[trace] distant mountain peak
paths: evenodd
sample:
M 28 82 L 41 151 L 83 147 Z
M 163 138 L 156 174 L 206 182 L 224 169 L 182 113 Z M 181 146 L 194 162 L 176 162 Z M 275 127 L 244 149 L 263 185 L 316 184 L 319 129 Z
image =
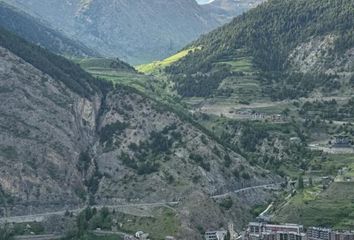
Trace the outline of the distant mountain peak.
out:
M 8 2 L 19 7 L 32 15 L 36 15 L 47 21 L 56 28 L 61 30 L 68 35 L 80 40 L 86 45 L 98 51 L 101 55 L 111 57 L 118 57 L 131 63 L 135 64 L 154 60 L 165 57 L 175 52 L 191 41 L 195 40 L 199 36 L 217 27 L 220 23 L 207 11 L 194 0 L 152 0 L 148 1 L 144 0 L 72 0 L 68 1 L 58 0 L 53 0 L 49 2 L 45 0 L 5 0 Z

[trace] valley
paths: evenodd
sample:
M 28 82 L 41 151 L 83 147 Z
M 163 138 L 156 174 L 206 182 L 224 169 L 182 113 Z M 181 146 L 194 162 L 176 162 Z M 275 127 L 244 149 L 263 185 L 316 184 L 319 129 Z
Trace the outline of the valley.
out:
M 171 5 L 155 0 L 149 6 L 145 2 L 109 1 L 53 1 L 51 5 L 40 0 L 7 0 L 0 5 L 0 102 L 0 240 L 25 239 L 102 240 L 107 239 L 208 239 L 206 234 L 224 233 L 223 239 L 266 240 L 265 235 L 252 235 L 252 224 L 301 224 L 310 235 L 312 227 L 329 228 L 333 230 L 353 230 L 354 162 L 354 12 L 353 1 L 311 0 L 228 1 L 216 0 L 211 4 L 199 5 L 193 0 L 171 1 Z M 165 14 L 171 18 L 161 27 L 157 22 L 166 18 Z M 153 22 L 158 28 L 148 28 L 148 22 Z M 172 33 L 171 26 L 182 28 Z M 157 11 L 164 6 L 167 12 Z M 176 21 L 185 17 L 183 24 Z M 309 240 L 334 240 L 315 238 Z

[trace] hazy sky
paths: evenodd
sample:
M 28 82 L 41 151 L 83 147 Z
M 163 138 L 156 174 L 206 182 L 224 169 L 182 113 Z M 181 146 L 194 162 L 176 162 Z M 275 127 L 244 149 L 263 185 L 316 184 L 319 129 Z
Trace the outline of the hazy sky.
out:
M 197 0 L 198 3 L 203 4 L 213 1 L 214 0 Z

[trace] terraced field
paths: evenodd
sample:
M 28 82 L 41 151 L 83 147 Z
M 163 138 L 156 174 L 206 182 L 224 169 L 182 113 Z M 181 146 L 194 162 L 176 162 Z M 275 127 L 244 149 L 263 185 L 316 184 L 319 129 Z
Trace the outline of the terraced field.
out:
M 147 76 L 139 74 L 128 72 L 122 71 L 118 71 L 106 69 L 96 69 L 94 70 L 88 70 L 93 76 L 108 80 L 115 84 L 121 84 L 133 87 L 137 89 L 142 92 L 146 92 L 146 88 L 149 84 L 151 79 Z
M 298 222 L 303 224 L 306 226 L 315 226 L 332 227 L 338 229 L 350 229 L 354 223 L 354 201 L 352 197 L 354 194 L 354 183 L 343 183 L 334 183 L 327 189 L 319 194 L 318 195 L 318 190 L 314 193 L 310 193 L 312 189 L 307 189 L 293 197 L 287 205 L 277 211 L 276 214 L 275 220 L 279 222 Z
M 313 160 L 310 166 L 316 166 L 312 173 L 306 173 L 304 179 L 313 178 L 314 185 L 306 187 L 304 190 L 298 190 L 298 193 L 289 200 L 278 207 L 277 211 L 274 212 L 275 220 L 279 222 L 298 222 L 308 226 L 316 226 L 331 227 L 339 229 L 347 229 L 352 227 L 354 223 L 354 200 L 352 196 L 354 195 L 354 154 L 331 154 L 324 158 L 318 158 Z M 325 176 L 333 176 L 334 181 L 328 188 L 324 188 L 321 179 Z
M 243 72 L 246 74 L 251 74 L 255 72 L 252 62 L 252 58 L 248 57 L 239 57 L 241 58 L 231 59 L 224 59 L 220 61 L 217 62 L 216 65 L 224 65 L 224 64 L 232 66 L 231 71 L 238 72 Z

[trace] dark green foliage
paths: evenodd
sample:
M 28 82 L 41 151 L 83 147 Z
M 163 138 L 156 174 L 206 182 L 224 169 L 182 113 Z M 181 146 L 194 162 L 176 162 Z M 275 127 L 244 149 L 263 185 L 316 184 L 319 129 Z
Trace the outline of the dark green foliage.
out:
M 250 51 L 256 64 L 262 69 L 269 71 L 275 71 L 284 69 L 284 63 L 290 51 L 301 42 L 306 40 L 310 37 L 323 35 L 332 32 L 338 33 L 347 32 L 352 32 L 354 25 L 354 12 L 352 11 L 354 4 L 352 0 L 343 0 L 339 1 L 335 0 L 299 0 L 295 1 L 289 0 L 272 0 L 267 3 L 235 19 L 229 24 L 207 35 L 194 43 L 195 46 L 203 46 L 203 51 L 196 51 L 179 63 L 176 67 L 190 65 L 187 69 L 196 68 L 191 72 L 196 72 L 201 69 L 205 64 L 210 65 L 210 59 L 219 59 L 234 53 L 236 49 L 247 47 Z M 196 57 L 200 57 L 201 62 L 194 61 Z
M 129 149 L 134 153 L 130 157 L 128 153 L 123 153 L 117 158 L 121 160 L 124 165 L 132 169 L 136 170 L 139 175 L 145 175 L 153 173 L 159 171 L 160 165 L 158 160 L 163 158 L 162 155 L 168 154 L 173 144 L 180 141 L 182 137 L 179 131 L 177 131 L 177 124 L 173 124 L 165 127 L 161 132 L 153 131 L 151 132 L 150 137 L 147 141 L 141 142 L 139 144 L 133 143 L 129 144 Z M 168 158 L 164 158 L 166 161 L 170 160 Z
M 224 239 L 225 240 L 231 240 L 231 236 L 229 231 L 227 231 L 227 233 Z
M 156 101 L 156 99 L 155 99 L 150 96 L 149 96 L 142 92 L 140 92 L 136 89 L 125 85 L 117 85 L 120 87 L 115 89 L 117 90 L 115 91 L 122 91 L 131 93 L 135 93 L 143 96 L 147 99 L 148 99 L 154 103 L 154 106 L 157 111 L 167 113 L 173 113 L 177 115 L 182 120 L 188 122 L 211 139 L 218 143 L 218 144 L 223 145 L 228 147 L 232 146 L 226 142 L 223 141 L 211 131 L 206 128 L 201 124 L 193 119 L 193 117 L 187 112 L 186 112 L 184 108 L 180 108 L 170 104 L 165 104 L 161 102 Z M 169 133 L 171 134 L 171 136 L 176 140 L 174 141 L 179 141 L 183 138 L 180 131 L 173 131 Z
M 96 229 L 98 228 L 106 230 L 111 230 L 112 223 L 112 219 L 109 212 L 108 208 L 103 208 L 101 211 L 96 214 L 94 214 L 92 218 L 89 221 L 89 229 Z
M 113 139 L 112 139 L 114 135 L 120 135 L 129 125 L 130 124 L 118 121 L 117 122 L 109 124 L 108 124 L 101 129 L 100 134 L 100 142 L 103 143 L 108 142 L 108 145 L 111 145 Z
M 251 177 L 249 173 L 245 172 L 242 173 L 242 178 L 246 180 L 252 179 L 251 178 Z
M 226 197 L 228 198 L 223 199 L 221 203 L 220 202 L 220 207 L 221 207 L 226 210 L 232 209 L 231 208 L 233 205 L 233 199 L 232 201 L 231 197 Z
M 268 137 L 268 134 L 266 130 L 260 126 L 248 125 L 246 125 L 242 130 L 242 134 L 240 138 L 240 144 L 242 148 L 248 152 L 252 152 L 256 151 L 256 148 L 259 143 L 264 139 Z
M 10 227 L 10 226 L 6 224 L 7 225 L 1 226 L 0 227 L 0 240 L 12 240 L 14 236 L 14 232 Z
M 88 152 L 86 150 L 85 152 L 81 152 L 79 156 L 77 167 L 79 171 L 84 173 L 85 172 L 87 171 L 90 165 L 91 159 L 91 158 Z
M 43 234 L 45 229 L 42 223 L 33 222 L 31 223 L 18 223 L 14 225 L 13 231 L 14 235 L 30 235 L 31 233 L 32 232 L 37 235 Z M 28 224 L 30 227 L 29 229 L 27 226 Z
M 94 163 L 92 172 L 93 171 L 87 178 L 84 183 L 86 186 L 90 195 L 89 197 L 93 196 L 97 191 L 99 187 L 100 180 L 101 180 L 103 176 L 102 175 L 99 171 L 97 165 L 97 164 L 94 160 L 93 165 Z M 94 202 L 93 202 L 89 204 L 94 204 Z M 93 201 L 94 201 L 94 199 L 90 199 Z
M 99 185 L 100 181 L 102 177 L 101 173 L 99 173 L 97 169 L 96 170 L 92 176 L 86 182 L 85 180 L 85 184 L 88 188 L 88 191 L 93 194 L 95 194 L 97 192 Z
M 238 170 L 236 169 L 234 169 L 233 172 L 233 176 L 238 179 L 240 178 L 240 174 Z
M 177 83 L 177 92 L 182 96 L 187 97 L 191 97 L 195 96 L 202 97 L 210 96 L 216 88 L 217 89 L 222 80 L 229 76 L 233 76 L 232 75 L 229 70 L 224 68 L 212 73 L 204 74 L 182 75 L 174 75 L 172 78 L 173 81 Z
M 90 231 L 100 228 L 103 230 L 111 230 L 112 225 L 113 223 L 112 219 L 111 214 L 108 208 L 103 208 L 99 211 L 96 211 L 98 210 L 94 208 L 87 208 L 81 212 L 77 217 L 77 223 L 76 232 L 72 234 L 74 236 L 70 236 L 75 239 L 79 238 L 80 239 L 84 236 Z
M 252 216 L 255 218 L 259 216 L 267 207 L 267 206 L 262 204 L 258 204 L 256 205 L 252 208 L 250 212 L 251 212 Z
M 331 33 L 340 36 L 336 43 L 336 48 L 333 55 L 342 53 L 354 45 L 353 31 L 354 27 L 354 2 L 350 0 L 295 0 L 272 0 L 236 18 L 230 23 L 204 36 L 185 48 L 202 46 L 201 50 L 192 52 L 186 57 L 166 69 L 167 74 L 177 75 L 172 78 L 177 84 L 177 90 L 183 96 L 210 96 L 222 79 L 216 78 L 208 78 L 209 74 L 218 71 L 220 61 L 236 59 L 247 56 L 252 59 L 254 67 L 260 70 L 260 78 L 263 88 L 264 94 L 268 94 L 274 99 L 293 98 L 306 95 L 316 87 L 321 86 L 328 90 L 339 88 L 339 83 L 333 79 L 329 79 L 314 75 L 293 74 L 288 68 L 287 59 L 294 48 L 316 36 L 323 36 Z M 195 76 L 204 76 L 194 80 Z M 317 83 L 312 80 L 321 81 Z
M 134 160 L 133 158 L 132 160 L 128 154 L 123 152 L 123 153 L 117 158 L 121 160 L 124 165 L 128 167 L 136 170 L 138 169 L 138 165 L 137 164 Z
M 100 90 L 104 92 L 108 89 L 112 89 L 112 84 L 106 81 L 97 80 L 89 74 L 83 70 L 76 64 L 75 64 L 63 57 L 57 56 L 42 48 L 29 43 L 4 29 L 0 28 L 0 46 L 6 48 L 32 65 L 53 78 L 63 83 L 70 89 L 83 97 L 90 98 L 94 95 L 94 93 Z
M 299 176 L 298 181 L 298 189 L 300 190 L 304 189 L 304 181 L 302 176 Z
M 83 236 L 87 231 L 88 229 L 88 222 L 92 217 L 93 216 L 91 208 L 86 208 L 85 210 L 81 212 L 77 218 L 77 232 L 76 236 L 79 237 Z
M 208 144 L 208 141 L 205 135 L 202 135 L 200 138 L 202 143 L 206 145 Z
M 131 158 L 127 153 L 123 153 L 117 158 L 121 160 L 124 165 L 132 169 L 136 170 L 139 175 L 146 175 L 159 171 L 160 165 L 160 164 L 152 160 L 150 160 L 141 155 L 137 157 L 141 157 L 139 158 Z
M 224 164 L 226 168 L 230 167 L 230 166 L 232 162 L 232 161 L 229 155 L 227 153 L 224 157 Z
M 354 87 L 354 73 L 351 77 L 349 83 L 350 81 L 350 85 Z
M 336 47 L 336 51 L 337 51 L 341 54 L 345 52 L 346 50 L 351 48 L 354 47 L 354 30 L 352 29 L 349 31 L 341 31 L 341 32 L 338 39 L 337 39 L 335 47 Z
M 202 236 L 205 232 L 205 230 L 203 226 L 199 225 L 196 227 L 198 231 Z
M 4 191 L 1 185 L 0 186 L 0 206 L 2 206 L 13 203 L 14 202 L 14 198 L 9 194 Z
M 301 97 L 307 97 L 313 90 L 318 89 L 322 89 L 323 91 L 330 92 L 337 89 L 341 86 L 337 80 L 338 76 L 334 75 L 322 74 L 307 74 L 288 72 L 284 72 L 282 73 L 278 72 L 274 73 L 270 74 L 265 74 L 265 73 L 261 76 L 263 81 L 263 95 L 270 96 L 272 100 L 295 99 Z M 276 84 L 271 83 L 274 81 Z
M 207 171 L 210 171 L 210 163 L 205 161 L 205 160 L 201 155 L 193 153 L 191 153 L 189 157 L 190 159 L 194 161 L 201 167 Z
M 301 108 L 299 112 L 302 116 L 308 119 L 313 119 L 317 116 L 321 118 L 321 119 L 336 120 L 342 120 L 354 118 L 354 98 L 350 98 L 346 103 L 342 104 L 338 104 L 336 100 L 324 101 L 305 102 Z
M 1 156 L 8 159 L 12 160 L 16 160 L 17 156 L 18 158 L 18 153 L 15 147 L 13 146 L 0 145 L 0 156 Z
M 169 150 L 173 143 L 173 139 L 168 139 L 170 138 L 162 133 L 164 132 L 157 132 L 153 131 L 150 138 L 151 140 L 150 146 L 152 151 L 156 153 L 161 153 L 165 152 Z
M 138 168 L 138 171 L 137 171 L 139 175 L 146 175 L 159 171 L 160 165 L 159 163 L 147 162 L 140 164 Z
M 302 124 L 296 123 L 273 124 L 265 122 L 251 121 L 248 122 L 232 120 L 228 120 L 222 127 L 227 130 L 222 132 L 222 139 L 233 149 L 238 149 L 238 151 L 244 158 L 248 159 L 251 164 L 261 166 L 266 169 L 273 170 L 280 174 L 282 174 L 279 168 L 288 164 L 299 168 L 306 169 L 308 162 L 320 153 L 315 151 L 311 151 L 307 146 L 306 142 L 307 136 L 304 128 Z M 240 171 L 234 169 L 234 176 L 237 178 L 248 178 L 241 169 Z M 295 137 L 299 140 L 292 141 L 289 139 Z

